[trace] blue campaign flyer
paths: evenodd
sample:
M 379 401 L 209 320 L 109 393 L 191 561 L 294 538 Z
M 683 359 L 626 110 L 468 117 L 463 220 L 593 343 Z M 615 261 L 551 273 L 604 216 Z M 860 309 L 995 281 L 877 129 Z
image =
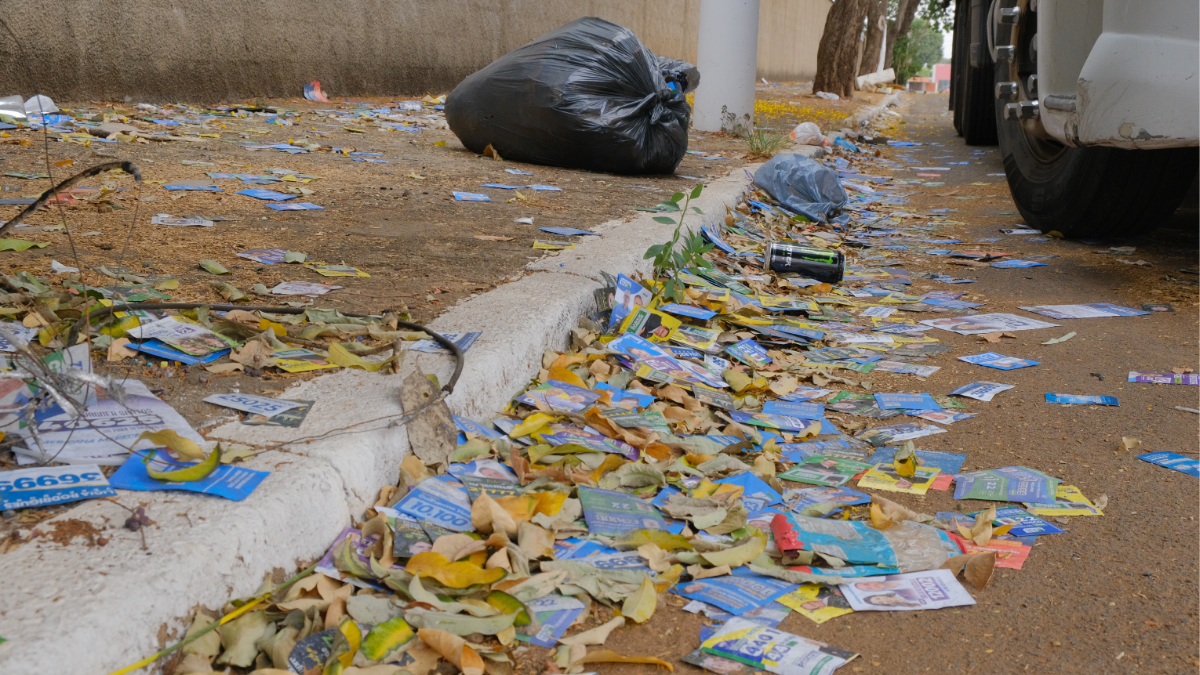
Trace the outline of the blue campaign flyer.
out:
M 186 354 L 167 345 L 156 339 L 151 339 L 141 343 L 131 343 L 126 346 L 137 351 L 157 356 L 189 365 L 193 365 L 212 362 L 230 353 L 230 348 L 211 353 L 202 357 Z
M 814 421 L 787 416 L 762 413 L 749 413 L 741 411 L 734 411 L 729 414 L 735 422 L 771 429 L 799 432 L 804 430 Z M 822 433 L 825 423 L 822 418 Z
M 283 201 L 293 199 L 297 195 L 289 195 L 259 188 L 248 189 L 237 192 L 236 194 L 243 195 L 259 199 L 273 201 Z
M 968 456 L 964 453 L 955 453 L 936 451 L 916 450 L 915 453 L 919 461 L 919 465 L 924 468 L 937 468 L 941 474 L 956 474 Z M 877 449 L 873 455 L 866 461 L 875 464 L 881 463 L 892 464 L 897 448 L 890 446 L 885 446 Z
M 669 303 L 658 307 L 660 311 L 702 320 L 708 320 L 717 315 L 717 313 L 713 311 L 689 305 L 685 305 L 673 303 Z
M 1172 452 L 1153 452 L 1137 456 L 1138 459 L 1181 472 L 1194 477 L 1200 477 L 1200 462 L 1196 459 L 1188 457 Z
M 743 500 L 747 502 L 745 506 L 751 512 L 758 511 L 765 507 L 781 503 L 783 498 L 771 486 L 754 474 L 748 471 L 732 477 L 713 481 L 718 485 L 735 485 L 743 487 Z M 751 505 L 751 500 L 757 503 Z
M 465 532 L 474 530 L 471 520 L 471 504 L 468 491 L 462 484 L 448 476 L 437 476 L 425 480 L 420 483 L 394 507 L 424 522 L 428 522 L 456 532 Z
M 1082 405 L 1096 405 L 1119 406 L 1118 398 L 1110 396 L 1093 396 L 1073 395 L 1054 393 L 1046 393 L 1045 396 L 1046 401 L 1052 403 Z
M 763 412 L 772 415 L 781 415 L 803 419 L 821 419 L 825 415 L 825 404 L 809 402 L 788 402 L 771 400 L 764 403 Z
M 746 364 L 756 368 L 764 367 L 772 362 L 766 351 L 751 338 L 747 338 L 725 349 L 732 356 Z
M 1011 525 L 1008 534 L 1017 537 L 1027 537 L 1066 532 L 1064 530 L 1018 507 L 1005 507 L 996 510 L 996 519 L 992 523 L 1002 526 Z
M 657 398 L 650 394 L 619 389 L 603 382 L 597 382 L 594 388 L 595 391 L 609 392 L 611 400 L 614 406 L 625 408 L 642 408 L 650 406 Z
M 992 352 L 988 352 L 982 354 L 959 357 L 959 360 L 970 363 L 1003 370 L 1012 370 L 1039 365 L 1040 362 L 1012 357 L 1008 357 Z
M 881 409 L 928 410 L 940 410 L 941 406 L 928 393 L 914 394 L 890 393 L 878 393 L 874 395 L 877 405 Z
M 453 196 L 456 201 L 490 202 L 491 200 L 489 196 L 485 194 L 454 191 Z
M 452 415 L 459 433 L 458 436 L 458 445 L 466 443 L 466 438 L 463 432 L 471 433 L 488 438 L 502 438 L 502 434 L 490 428 L 490 425 L 486 426 L 464 417 L 456 415 Z
M 682 583 L 674 588 L 672 592 L 687 598 L 704 602 L 718 607 L 734 615 L 740 615 L 774 601 L 799 587 L 774 578 L 758 575 L 750 574 L 717 577 Z
M 832 504 L 843 507 L 870 503 L 870 496 L 846 487 L 820 486 L 786 491 L 785 500 L 790 510 L 799 513 L 808 507 L 819 504 Z
M 736 250 L 726 242 L 708 226 L 706 225 L 701 227 L 702 236 L 718 248 L 729 255 L 737 255 Z
M 612 308 L 610 322 L 610 328 L 619 324 L 630 314 L 634 311 L 635 307 L 645 307 L 651 301 L 652 295 L 649 291 L 630 278 L 623 274 L 618 274 L 612 300 Z
M 558 641 L 585 608 L 584 604 L 575 598 L 554 594 L 529 601 L 526 605 L 541 626 L 537 634 L 530 636 L 518 633 L 517 639 L 548 648 L 556 646 Z
M 147 470 L 152 469 L 159 472 L 177 471 L 194 465 L 197 462 L 180 462 L 152 449 L 147 455 L 150 459 L 148 464 L 140 457 L 132 456 L 110 477 L 109 482 L 113 488 L 142 491 L 173 490 L 193 492 L 218 496 L 237 501 L 245 500 L 270 473 L 229 465 L 220 465 L 207 477 L 199 481 L 179 482 L 160 481 L 150 477 Z
M 852 446 L 847 440 L 839 439 L 827 441 L 816 441 L 801 443 L 785 444 L 780 446 L 783 451 L 783 458 L 789 462 L 802 463 L 812 456 L 828 456 L 854 458 L 866 461 L 866 457 L 860 453 L 852 452 Z
M 662 516 L 655 507 L 648 502 L 628 493 L 579 486 L 579 495 L 585 518 L 590 533 L 608 536 L 612 536 L 636 529 L 651 529 L 666 530 L 666 524 Z M 466 525 L 470 525 L 469 512 Z
M 97 465 L 73 465 L 56 467 L 42 467 L 0 472 L 0 510 L 6 511 L 59 504 L 94 498 L 117 497 L 116 493 Z

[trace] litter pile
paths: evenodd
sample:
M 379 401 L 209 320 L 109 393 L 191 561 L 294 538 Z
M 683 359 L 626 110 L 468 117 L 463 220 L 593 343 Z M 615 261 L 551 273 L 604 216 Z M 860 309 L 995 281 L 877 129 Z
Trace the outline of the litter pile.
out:
M 172 672 L 186 674 L 231 667 L 263 673 L 430 674 L 442 660 L 467 675 L 510 673 L 529 657 L 575 674 L 598 662 L 674 666 L 652 655 L 619 653 L 604 646 L 613 630 L 651 619 L 667 591 L 710 619 L 685 661 L 717 673 L 828 674 L 858 655 L 776 629 L 792 610 L 817 623 L 861 611 L 909 611 L 975 604 L 966 585 L 984 591 L 996 567 L 1021 569 L 1038 536 L 1065 535 L 1066 516 L 1102 516 L 1107 497 L 1091 498 L 1034 466 L 966 466 L 967 454 L 921 450 L 913 442 L 983 412 L 969 407 L 1017 386 L 981 380 L 946 392 L 876 393 L 867 375 L 885 371 L 923 382 L 950 349 L 935 337 L 944 330 L 998 344 L 1012 332 L 1057 326 L 1025 315 L 975 312 L 984 299 L 942 289 L 912 295 L 913 275 L 899 267 L 894 253 L 915 245 L 956 246 L 965 242 L 936 236 L 949 216 L 905 214 L 904 181 L 881 175 L 899 164 L 861 151 L 846 141 L 826 163 L 784 155 L 761 169 L 749 196 L 690 235 L 682 228 L 701 186 L 656 205 L 656 220 L 679 225 L 673 240 L 648 250 L 656 271 L 647 279 L 619 275 L 595 293 L 601 309 L 572 328 L 570 350 L 544 354 L 539 375 L 493 420 L 454 418 L 458 437 L 428 435 L 401 464 L 398 484 L 385 488 L 362 522 L 343 531 L 322 559 L 299 576 L 232 603 L 218 618 L 197 612 L 183 642 L 143 662 L 180 651 Z M 59 294 L 28 273 L 6 278 L 17 324 L 0 331 L 18 355 L 7 402 L 22 461 L 75 461 L 85 466 L 43 469 L 16 488 L 34 491 L 65 483 L 99 497 L 124 489 L 196 489 L 239 500 L 268 476 L 222 463 L 222 450 L 201 451 L 202 438 L 138 382 L 91 381 L 88 345 L 74 343 L 80 326 L 91 326 L 91 347 L 118 357 L 132 349 L 175 361 L 232 358 L 216 368 L 307 370 L 344 366 L 378 370 L 399 358 L 403 341 L 439 338 L 406 329 L 398 316 L 352 317 L 329 310 L 136 305 L 85 317 L 81 304 L 128 300 L 85 287 Z M 109 417 L 146 408 L 162 426 L 112 438 L 86 423 L 93 445 L 71 451 L 82 409 Z M 984 510 L 919 513 L 881 495 L 952 490 L 954 499 L 998 502 Z M 207 400 L 274 420 L 295 415 L 305 402 L 220 394 Z M 1150 312 L 1099 303 L 1021 308 L 1053 320 L 1128 316 Z M 969 265 L 1015 266 L 1004 252 L 967 248 L 925 251 Z M 1040 364 L 988 351 L 958 358 L 975 366 L 1010 371 Z M 1194 374 L 1130 373 L 1130 381 L 1197 384 Z M 1045 394 L 1050 403 L 1118 405 L 1115 398 Z M 1166 453 L 1150 453 L 1145 461 L 1194 473 Z M 478 334 L 446 335 L 462 352 Z M 34 338 L 54 354 L 38 358 L 24 344 Z M 122 465 L 107 481 L 97 464 Z M 932 283 L 960 284 L 973 280 L 933 276 Z M 32 412 L 38 425 L 16 424 Z M 123 448 L 109 453 L 101 437 Z M 412 348 L 447 349 L 428 341 Z

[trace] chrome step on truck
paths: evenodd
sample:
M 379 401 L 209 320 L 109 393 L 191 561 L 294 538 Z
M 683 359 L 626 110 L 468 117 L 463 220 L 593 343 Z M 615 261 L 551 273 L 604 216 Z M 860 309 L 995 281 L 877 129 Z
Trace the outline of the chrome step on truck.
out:
M 956 3 L 951 102 L 956 129 L 969 145 L 999 145 L 1014 200 L 1027 223 L 1043 231 L 1057 230 L 1068 236 L 1102 238 L 1150 231 L 1171 216 L 1195 181 L 1200 153 L 1200 3 L 1190 0 L 961 0 Z

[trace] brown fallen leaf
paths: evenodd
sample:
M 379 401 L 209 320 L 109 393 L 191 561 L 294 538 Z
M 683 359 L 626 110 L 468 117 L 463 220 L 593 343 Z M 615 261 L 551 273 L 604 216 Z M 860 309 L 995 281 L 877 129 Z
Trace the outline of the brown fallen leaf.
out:
M 1108 498 L 1107 494 L 1102 494 L 1093 500 L 1093 503 L 1098 510 L 1103 511 L 1107 507 L 1108 503 Z
M 463 638 L 442 630 L 428 629 L 418 629 L 418 636 L 423 642 L 434 650 L 456 667 L 465 675 L 484 675 L 484 664 L 482 659 L 466 642 Z
M 1195 372 L 1191 367 L 1172 367 L 1171 372 L 1175 374 L 1187 374 Z
M 688 574 L 692 576 L 695 580 L 703 579 L 713 577 L 731 575 L 731 568 L 727 565 L 710 568 L 704 568 L 699 565 L 692 565 L 687 568 Z
M 137 352 L 125 347 L 132 341 L 127 338 L 120 338 L 115 340 L 110 344 L 108 352 L 107 360 L 111 362 L 120 361 L 126 358 L 136 357 Z
M 1135 451 L 1140 449 L 1143 445 L 1140 439 L 1129 437 L 1122 437 L 1122 441 L 1120 449 L 1127 451 Z
M 474 238 L 481 240 L 490 241 L 511 241 L 515 239 L 513 237 L 509 237 L 489 235 L 474 235 Z
M 495 149 L 492 144 L 488 144 L 482 152 L 483 156 L 491 158 L 496 161 L 503 161 L 499 153 Z
M 610 650 L 599 650 L 588 654 L 570 664 L 572 668 L 577 665 L 589 663 L 636 663 L 657 665 L 665 668 L 672 673 L 674 669 L 672 664 L 654 657 L 636 657 L 624 656 Z
M 964 576 L 973 586 L 980 590 L 984 589 L 993 576 L 996 560 L 996 553 L 992 551 L 972 555 L 965 565 Z
M 977 336 L 984 341 L 990 343 L 997 343 L 1001 341 L 1001 338 L 1006 337 L 1016 339 L 1017 336 L 1009 332 L 993 332 L 979 335 Z

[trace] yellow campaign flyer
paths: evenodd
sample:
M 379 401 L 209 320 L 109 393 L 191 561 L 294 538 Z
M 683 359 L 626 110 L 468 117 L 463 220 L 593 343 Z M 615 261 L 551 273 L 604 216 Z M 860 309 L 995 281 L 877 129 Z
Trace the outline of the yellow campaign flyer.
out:
M 807 618 L 819 624 L 839 616 L 854 612 L 837 587 L 827 587 L 820 584 L 809 583 L 801 585 L 798 589 L 779 598 L 778 602 Z
M 917 468 L 913 477 L 901 477 L 892 464 L 886 463 L 879 463 L 865 472 L 858 484 L 858 488 L 871 488 L 888 491 L 922 495 L 926 494 L 933 482 L 940 473 L 940 469 L 924 468 Z
M 721 331 L 707 329 L 690 325 L 680 325 L 670 335 L 670 340 L 679 344 L 690 347 L 703 352 L 713 345 Z
M 1077 487 L 1060 484 L 1057 488 L 1055 504 L 1041 503 L 1025 503 L 1026 510 L 1035 515 L 1043 516 L 1104 516 L 1103 512 L 1092 503 Z
M 680 320 L 658 311 L 647 309 L 643 307 L 636 307 L 622 323 L 620 329 L 621 333 L 632 333 L 643 337 L 650 341 L 659 343 L 667 341 L 675 330 L 683 324 Z
M 290 373 L 297 373 L 329 368 L 339 367 L 330 361 L 328 357 L 303 348 L 277 350 L 274 351 L 270 364 Z

